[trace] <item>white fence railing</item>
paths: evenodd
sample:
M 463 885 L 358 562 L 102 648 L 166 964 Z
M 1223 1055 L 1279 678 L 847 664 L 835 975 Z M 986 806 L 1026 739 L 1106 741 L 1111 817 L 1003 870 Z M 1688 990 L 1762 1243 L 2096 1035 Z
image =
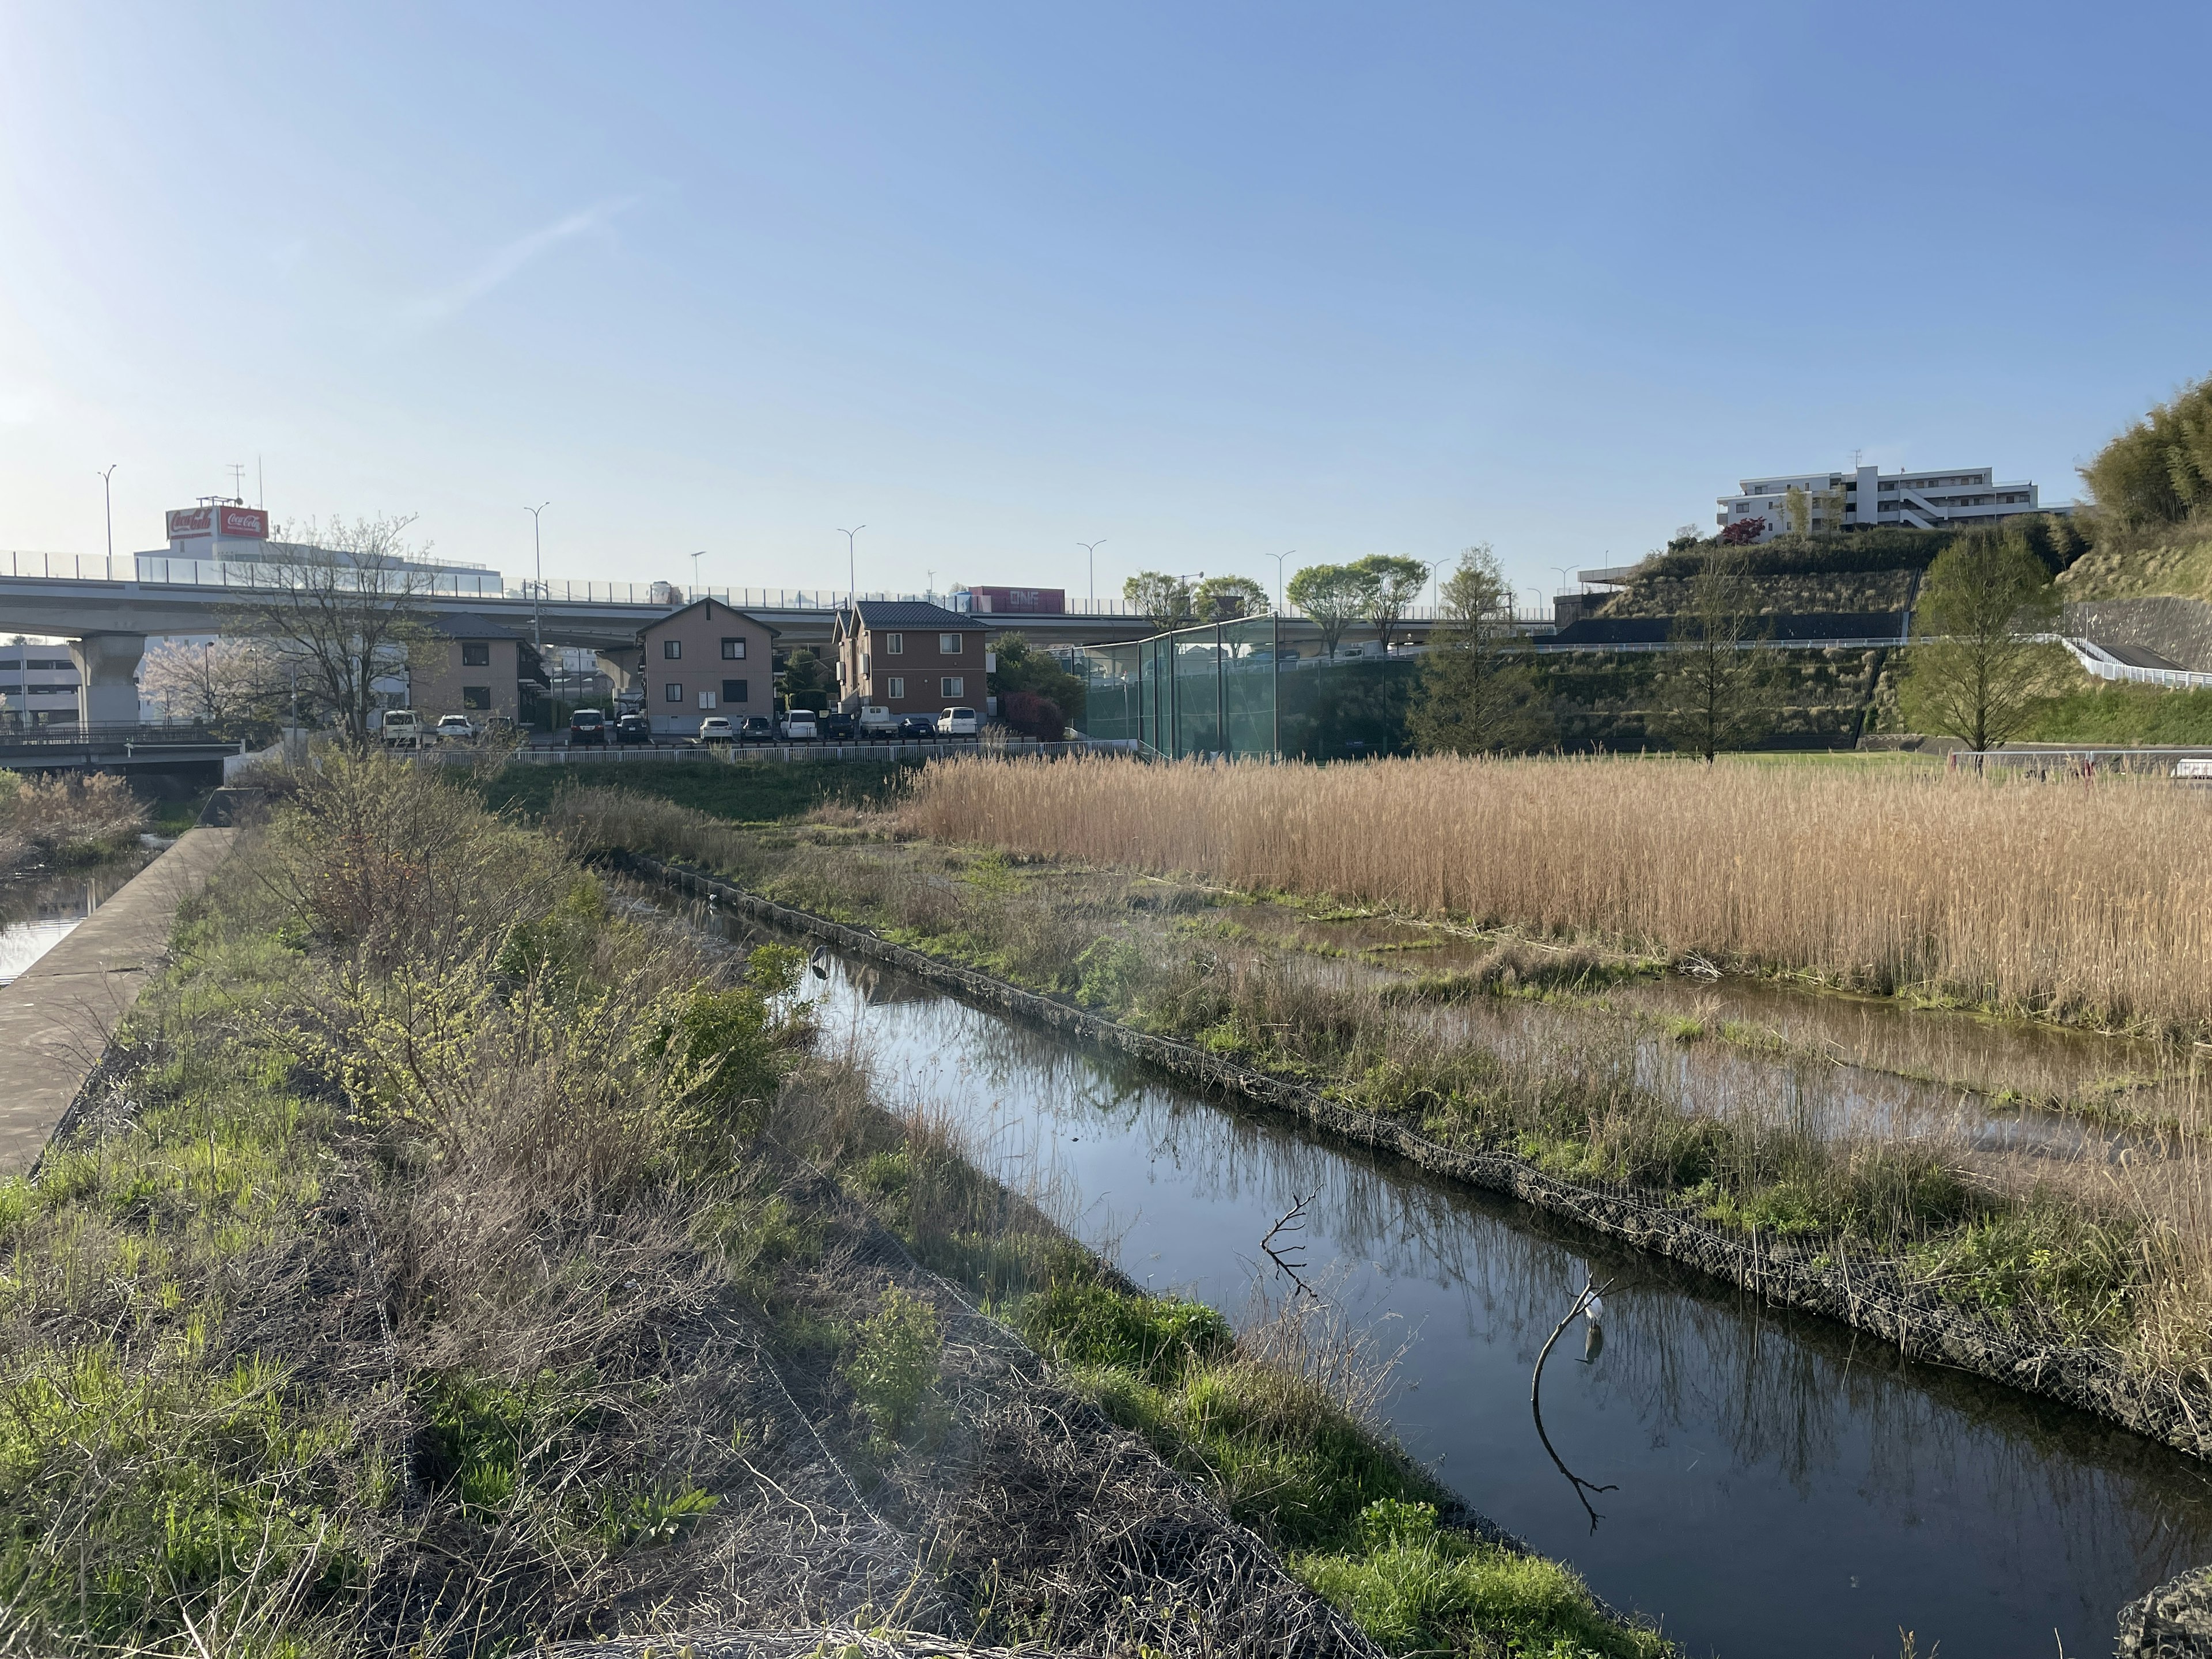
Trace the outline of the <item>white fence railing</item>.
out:
M 2063 641 L 2088 674 L 2104 680 L 2154 684 L 2167 689 L 2212 689 L 2212 674 L 2178 669 L 2159 669 L 2124 663 L 2089 640 L 2069 637 Z

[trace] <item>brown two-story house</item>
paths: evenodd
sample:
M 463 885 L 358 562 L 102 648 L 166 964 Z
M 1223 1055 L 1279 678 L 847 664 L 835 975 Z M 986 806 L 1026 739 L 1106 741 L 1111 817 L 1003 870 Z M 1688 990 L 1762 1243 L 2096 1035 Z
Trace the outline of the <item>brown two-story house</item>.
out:
M 408 669 L 407 700 L 427 726 L 447 714 L 465 714 L 480 725 L 491 721 L 527 725 L 536 718 L 538 700 L 548 689 L 538 653 L 521 633 L 501 623 L 474 613 L 430 617 L 426 623 L 429 637 Z
M 601 652 L 599 659 L 628 700 L 650 718 L 654 732 L 692 736 L 708 714 L 723 715 L 735 722 L 748 715 L 774 715 L 775 705 L 772 642 L 777 629 L 720 601 L 708 597 L 672 611 L 641 629 L 638 646 Z
M 927 602 L 865 600 L 839 611 L 836 643 L 841 708 L 852 712 L 864 706 L 883 707 L 896 714 L 933 713 L 949 706 L 987 708 L 988 629 L 981 620 Z

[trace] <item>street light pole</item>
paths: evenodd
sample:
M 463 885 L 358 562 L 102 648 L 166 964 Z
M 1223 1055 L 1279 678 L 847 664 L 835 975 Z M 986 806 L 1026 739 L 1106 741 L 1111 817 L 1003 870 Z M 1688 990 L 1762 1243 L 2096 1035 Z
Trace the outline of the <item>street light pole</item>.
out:
M 699 596 L 700 568 L 699 562 L 703 556 L 703 550 L 696 551 L 690 556 L 694 562 L 694 578 L 691 597 L 695 602 Z
M 1109 538 L 1103 538 L 1090 543 L 1077 542 L 1077 545 L 1084 547 L 1089 557 L 1087 580 L 1089 589 L 1088 597 L 1094 605 L 1096 600 L 1095 549 Z
M 1297 550 L 1289 550 L 1273 556 L 1278 564 L 1278 595 L 1276 610 L 1279 612 L 1284 604 L 1284 588 L 1283 560 L 1296 555 Z
M 102 477 L 106 532 L 106 552 L 110 565 L 109 575 L 112 577 L 112 563 L 113 556 L 112 502 L 112 474 L 119 464 L 111 464 L 109 467 L 97 475 Z
M 867 527 L 863 524 L 848 530 L 840 529 L 838 532 L 847 535 L 848 544 L 848 605 L 857 605 L 856 555 L 854 539 L 859 532 Z
M 535 580 L 533 584 L 533 648 L 543 654 L 541 606 L 543 596 L 542 547 L 540 517 L 544 507 L 550 506 L 549 501 L 537 507 L 526 508 L 533 517 L 533 551 L 535 564 Z

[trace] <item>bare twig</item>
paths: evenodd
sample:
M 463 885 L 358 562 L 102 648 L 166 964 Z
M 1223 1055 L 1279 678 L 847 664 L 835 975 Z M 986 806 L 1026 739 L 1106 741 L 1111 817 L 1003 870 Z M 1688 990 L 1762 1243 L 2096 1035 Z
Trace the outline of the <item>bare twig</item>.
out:
M 1540 1382 L 1545 1363 L 1559 1336 L 1576 1318 L 1584 1313 L 1611 1285 L 1612 1280 L 1601 1285 L 1586 1278 L 1585 1285 L 1544 1344 L 1532 1375 L 1531 1403 L 1536 1430 L 1548 1455 L 1570 1483 L 1589 1516 L 1593 1534 L 1602 1517 L 1590 1503 L 1589 1494 L 1618 1490 L 1615 1484 L 1599 1485 L 1584 1480 L 1568 1468 L 1550 1440 L 1542 1420 L 1540 1407 Z
M 1290 1237 L 1305 1231 L 1310 1205 L 1319 1195 L 1317 1192 L 1296 1198 L 1293 1206 L 1274 1223 L 1261 1242 L 1261 1247 L 1279 1273 L 1289 1279 L 1295 1287 L 1293 1296 L 1302 1292 L 1317 1301 L 1322 1298 L 1304 1276 L 1305 1244 Z

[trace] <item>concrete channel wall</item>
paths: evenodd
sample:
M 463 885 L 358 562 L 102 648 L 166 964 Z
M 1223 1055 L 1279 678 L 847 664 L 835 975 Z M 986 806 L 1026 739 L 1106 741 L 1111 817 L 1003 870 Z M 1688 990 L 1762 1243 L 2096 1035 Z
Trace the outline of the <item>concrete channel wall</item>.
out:
M 1178 1041 L 1142 1032 L 1054 998 L 1040 995 L 812 914 L 773 902 L 702 872 L 634 854 L 618 855 L 620 866 L 781 929 L 807 933 L 1024 1018 L 1128 1054 L 1175 1076 L 1305 1120 L 1327 1134 L 1401 1157 L 1425 1170 L 1515 1198 L 1626 1243 L 1686 1264 L 1778 1304 L 1831 1317 L 1897 1346 L 1907 1358 L 1963 1370 L 2089 1412 L 2199 1458 L 2212 1458 L 2212 1402 L 2130 1370 L 2118 1352 L 2037 1342 L 1906 1283 L 1882 1259 L 1849 1257 L 1817 1266 L 1812 1251 L 1771 1237 L 1722 1231 L 1689 1212 L 1656 1203 L 1640 1193 L 1562 1181 L 1508 1152 L 1449 1148 L 1394 1120 L 1366 1112 Z
M 199 827 L 186 833 L 0 993 L 0 1176 L 29 1171 L 105 1055 L 110 1039 L 155 971 L 165 963 L 176 909 L 186 897 L 198 891 L 229 852 L 235 830 Z

